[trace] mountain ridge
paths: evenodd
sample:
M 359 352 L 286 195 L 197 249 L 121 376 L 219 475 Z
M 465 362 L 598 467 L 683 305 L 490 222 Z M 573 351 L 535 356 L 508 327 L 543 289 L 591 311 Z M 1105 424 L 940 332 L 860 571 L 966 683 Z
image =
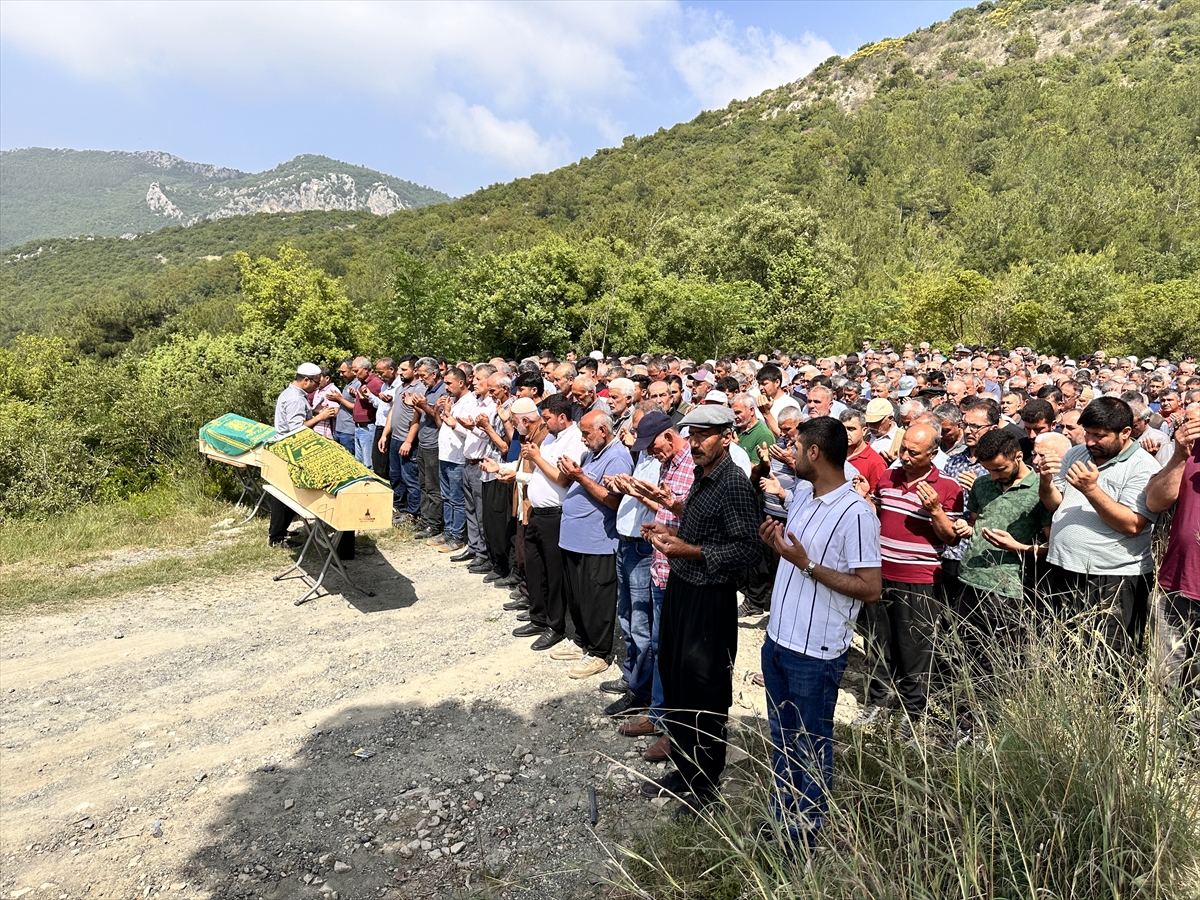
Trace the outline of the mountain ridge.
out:
M 190 161 L 162 151 L 101 151 L 32 147 L 0 151 L 0 180 L 3 184 L 0 244 L 8 247 L 35 240 L 81 236 L 129 237 L 171 225 L 192 225 L 202 221 L 258 213 L 364 209 L 380 216 L 450 200 L 449 195 L 384 173 L 315 154 L 303 154 L 261 173 L 248 173 L 232 168 Z

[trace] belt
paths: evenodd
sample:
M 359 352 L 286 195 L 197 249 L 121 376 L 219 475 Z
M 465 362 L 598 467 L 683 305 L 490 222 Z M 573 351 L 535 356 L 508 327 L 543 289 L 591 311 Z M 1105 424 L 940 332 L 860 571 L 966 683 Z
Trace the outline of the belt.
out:
M 466 465 L 478 465 L 482 461 L 479 459 L 466 459 L 465 462 Z
M 623 535 L 619 535 L 619 539 L 623 542 L 640 543 L 649 543 L 644 538 L 640 537 L 631 537 Z
M 553 507 L 532 507 L 530 510 L 530 516 L 539 516 L 557 514 L 561 515 L 562 511 L 562 506 L 555 506 Z

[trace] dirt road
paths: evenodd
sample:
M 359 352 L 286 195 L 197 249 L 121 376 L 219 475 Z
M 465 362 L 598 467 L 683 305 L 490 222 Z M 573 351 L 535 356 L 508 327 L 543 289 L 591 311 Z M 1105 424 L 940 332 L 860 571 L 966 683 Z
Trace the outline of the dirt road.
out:
M 557 662 L 510 635 L 516 617 L 500 609 L 507 596 L 422 545 L 403 543 L 350 563 L 352 575 L 377 597 L 349 590 L 294 607 L 298 582 L 272 582 L 270 571 L 148 591 L 86 605 L 66 615 L 28 615 L 0 625 L 0 744 L 2 748 L 0 897 L 307 897 L 320 898 L 510 896 L 555 898 L 605 896 L 614 871 L 604 862 L 647 822 L 670 812 L 643 800 L 627 767 L 652 775 L 660 769 L 639 759 L 647 741 L 622 738 L 601 711 L 609 698 L 595 690 L 603 675 L 580 683 L 567 678 L 568 663 Z M 753 665 L 763 632 L 743 628 L 739 666 Z M 589 824 L 587 786 L 599 792 L 600 820 Z M 761 710 L 761 693 L 745 696 Z

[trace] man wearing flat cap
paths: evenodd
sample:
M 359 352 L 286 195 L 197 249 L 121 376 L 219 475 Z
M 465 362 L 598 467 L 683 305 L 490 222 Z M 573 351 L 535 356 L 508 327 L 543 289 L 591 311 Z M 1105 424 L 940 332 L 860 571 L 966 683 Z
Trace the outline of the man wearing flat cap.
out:
M 737 649 L 737 585 L 745 568 L 755 563 L 763 551 L 758 531 L 762 521 L 761 504 L 747 477 L 731 460 L 728 449 L 733 440 L 733 411 L 721 406 L 701 405 L 687 414 L 678 425 L 690 429 L 688 438 L 696 478 L 681 509 L 678 529 L 656 522 L 642 528 L 652 545 L 669 560 L 670 571 L 663 599 L 658 662 L 676 771 L 642 786 L 643 792 L 653 797 L 668 793 L 686 800 L 675 815 L 690 815 L 718 799 L 718 781 L 725 764 L 725 731 L 732 698 L 731 672 Z
M 277 399 L 274 417 L 274 426 L 278 436 L 283 437 L 336 416 L 338 407 L 328 405 L 315 415 L 309 400 L 309 394 L 316 389 L 321 373 L 320 367 L 312 363 L 302 363 L 297 369 L 295 378 L 281 393 Z M 269 529 L 269 542 L 272 547 L 285 546 L 288 528 L 295 515 L 288 506 L 272 498 L 271 519 Z

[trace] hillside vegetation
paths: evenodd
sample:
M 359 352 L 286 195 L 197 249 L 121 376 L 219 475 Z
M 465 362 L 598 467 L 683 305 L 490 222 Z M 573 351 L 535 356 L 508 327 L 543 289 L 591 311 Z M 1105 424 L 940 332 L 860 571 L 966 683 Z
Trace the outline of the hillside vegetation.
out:
M 29 148 L 0 152 L 0 182 L 3 186 L 0 222 L 0 247 L 28 241 L 76 235 L 127 237 L 171 224 L 192 224 L 202 220 L 257 213 L 305 210 L 366 209 L 381 215 L 450 200 L 443 193 L 362 167 L 319 156 L 303 155 L 258 175 L 189 161 L 161 152 L 109 152 Z
M 346 352 L 437 352 L 470 358 L 582 347 L 618 352 L 669 348 L 701 358 L 732 351 L 848 349 L 866 336 L 1033 346 L 1070 355 L 1091 349 L 1177 355 L 1200 347 L 1200 2 L 1019 0 L 961 10 L 946 22 L 827 61 L 804 79 L 542 175 L 490 187 L 460 200 L 382 217 L 354 211 L 259 215 L 168 228 L 134 239 L 56 240 L 18 246 L 1 262 L 0 388 L 10 399 L 0 429 L 0 484 L 23 484 L 0 504 L 0 515 L 52 510 L 79 497 L 122 495 L 173 470 L 201 422 L 230 409 L 262 419 L 298 357 L 332 361 Z M 20 468 L 69 467 L 78 451 L 97 462 L 90 473 L 71 472 L 71 489 L 54 500 Z M 66 393 L 57 407 L 56 386 L 82 380 L 102 389 L 84 411 Z M 39 421 L 55 439 L 57 462 L 37 442 Z

